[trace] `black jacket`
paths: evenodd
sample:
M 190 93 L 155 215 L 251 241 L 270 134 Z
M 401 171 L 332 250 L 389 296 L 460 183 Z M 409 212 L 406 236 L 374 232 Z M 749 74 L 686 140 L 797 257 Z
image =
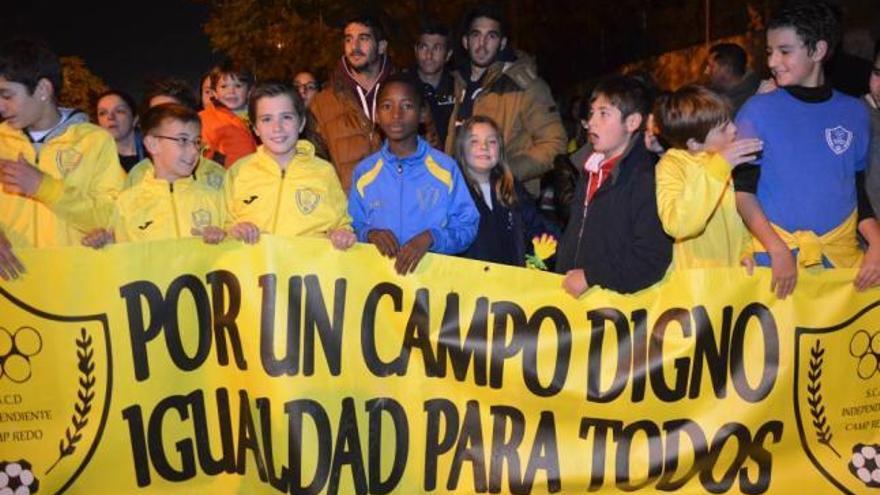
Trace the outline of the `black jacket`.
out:
M 642 134 L 637 134 L 625 155 L 614 169 L 611 176 L 596 192 L 587 209 L 583 205 L 587 177 L 582 165 L 590 152 L 581 148 L 573 158 L 573 162 L 578 170 L 579 178 L 573 199 L 570 219 L 557 252 L 557 272 L 564 273 L 571 269 L 584 269 L 589 286 L 596 285 L 622 293 L 632 293 L 648 287 L 659 281 L 666 272 L 672 256 L 672 239 L 665 234 L 657 212 L 655 186 L 655 166 L 657 158 L 644 147 Z
M 491 190 L 493 208 L 490 210 L 484 199 L 472 187 L 468 187 L 474 202 L 480 214 L 479 226 L 476 238 L 469 248 L 461 256 L 473 259 L 517 266 L 525 266 L 525 255 L 532 252 L 531 239 L 544 233 L 548 233 L 556 237 L 557 233 L 543 218 L 538 211 L 532 198 L 518 181 L 514 182 L 518 200 L 512 209 L 504 206 L 497 197 L 495 191 L 495 183 L 493 180 Z

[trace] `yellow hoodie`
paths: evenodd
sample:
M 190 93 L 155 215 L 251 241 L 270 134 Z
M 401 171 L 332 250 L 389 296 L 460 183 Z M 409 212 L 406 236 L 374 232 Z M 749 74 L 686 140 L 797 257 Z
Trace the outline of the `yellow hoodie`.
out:
M 678 149 L 670 149 L 658 162 L 656 172 L 656 185 L 658 212 L 665 231 L 675 239 L 671 268 L 676 269 L 738 266 L 742 258 L 750 252 L 750 235 L 736 209 L 735 195 L 731 178 L 731 166 L 720 154 L 707 152 L 693 153 Z
M 118 197 L 111 223 L 117 242 L 141 241 L 192 237 L 191 229 L 209 226 L 223 227 L 224 210 L 222 203 L 222 192 L 190 177 L 178 179 L 172 183 L 156 178 L 151 163 L 149 168 L 138 183 L 123 191 Z
M 274 234 L 285 237 L 304 236 L 325 236 L 331 229 L 346 228 L 350 230 L 351 220 L 347 212 L 347 198 L 342 189 L 334 167 L 329 163 L 315 156 L 314 146 L 309 141 L 301 140 L 296 143 L 296 153 L 287 167 L 286 172 L 282 172 L 275 160 L 260 146 L 256 152 L 241 159 L 228 171 L 224 187 L 224 197 L 227 210 L 226 227 L 245 221 L 255 224 L 261 232 Z
M 119 163 L 116 145 L 111 135 L 99 127 L 85 122 L 70 124 L 57 135 L 48 137 L 39 151 L 24 132 L 13 128 L 6 123 L 0 124 L 0 159 L 17 161 L 19 154 L 45 174 L 33 198 L 0 191 L 0 226 L 15 248 L 78 245 L 84 232 L 107 225 L 111 215 L 114 200 L 122 187 L 125 174 Z

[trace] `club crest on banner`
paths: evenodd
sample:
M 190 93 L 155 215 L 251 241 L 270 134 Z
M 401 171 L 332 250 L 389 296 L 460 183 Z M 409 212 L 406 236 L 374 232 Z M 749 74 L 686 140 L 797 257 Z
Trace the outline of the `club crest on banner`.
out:
M 863 493 L 880 488 L 880 328 L 875 325 L 880 317 L 880 300 L 865 308 L 848 321 L 829 328 L 796 328 L 794 391 L 795 415 L 801 443 L 813 465 L 830 481 L 844 493 Z M 845 384 L 828 381 L 827 376 L 849 376 Z
M 847 151 L 852 143 L 853 133 L 841 126 L 828 129 L 825 129 L 825 135 L 826 141 L 829 147 L 836 155 L 840 155 Z
M 89 462 L 96 449 L 107 420 L 112 377 L 109 331 L 106 315 L 80 316 L 62 316 L 48 313 L 21 301 L 0 287 L 0 397 L 0 414 L 11 420 L 0 423 L 0 484 L 16 493 L 60 493 L 70 487 Z

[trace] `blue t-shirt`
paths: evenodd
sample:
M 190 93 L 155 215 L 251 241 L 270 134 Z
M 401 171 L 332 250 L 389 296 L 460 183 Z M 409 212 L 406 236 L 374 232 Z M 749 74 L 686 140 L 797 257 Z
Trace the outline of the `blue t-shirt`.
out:
M 781 88 L 770 93 L 757 95 L 750 98 L 737 115 L 738 138 L 760 137 L 764 144 L 762 157 L 755 161 L 761 168 L 757 197 L 768 220 L 788 231 L 809 230 L 822 235 L 838 226 L 857 208 L 855 173 L 865 169 L 869 142 L 869 115 L 858 99 L 834 91 L 831 98 L 823 102 L 811 103 L 801 101 Z

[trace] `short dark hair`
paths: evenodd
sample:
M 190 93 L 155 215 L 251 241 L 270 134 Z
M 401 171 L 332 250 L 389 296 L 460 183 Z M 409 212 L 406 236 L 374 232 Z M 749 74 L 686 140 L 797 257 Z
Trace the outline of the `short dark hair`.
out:
M 180 79 L 172 77 L 164 77 L 166 78 L 157 79 L 150 82 L 144 97 L 142 108 L 142 113 L 146 113 L 149 107 L 150 101 L 157 96 L 167 96 L 173 98 L 180 104 L 195 110 L 197 107 L 196 99 L 188 83 Z
M 215 67 L 210 71 L 211 87 L 215 90 L 223 76 L 231 76 L 250 87 L 255 83 L 255 78 L 252 72 L 251 72 L 239 64 L 231 60 L 227 60 Z
M 840 22 L 841 14 L 838 8 L 820 0 L 796 2 L 783 8 L 770 18 L 767 29 L 792 28 L 804 43 L 810 53 L 814 52 L 819 41 L 824 40 L 829 45 L 825 60 L 829 59 L 833 54 L 839 42 L 841 34 Z
M 93 107 L 97 110 L 97 106 L 102 99 L 109 96 L 117 96 L 128 106 L 134 118 L 138 115 L 138 110 L 134 98 L 126 92 L 115 89 L 110 89 L 101 93 L 95 98 Z
M 140 120 L 141 129 L 144 135 L 148 135 L 155 129 L 161 126 L 165 120 L 174 120 L 186 123 L 194 123 L 201 126 L 201 122 L 199 116 L 194 109 L 186 106 L 174 103 L 166 103 L 151 108 L 144 113 Z
M 731 108 L 728 101 L 712 91 L 698 85 L 689 85 L 671 93 L 664 94 L 658 98 L 654 108 L 654 120 L 658 130 L 659 137 L 664 147 L 686 149 L 688 140 L 693 139 L 701 143 L 705 142 L 706 138 L 711 130 L 731 121 Z
M 442 23 L 434 19 L 429 18 L 425 18 L 420 21 L 417 36 L 420 37 L 423 35 L 439 35 L 448 38 L 450 33 L 448 28 Z
M 637 113 L 645 117 L 649 115 L 651 103 L 647 88 L 638 80 L 630 76 L 614 75 L 601 80 L 593 90 L 589 99 L 591 103 L 600 96 L 607 98 L 613 106 L 620 110 L 622 119 Z
M 293 104 L 294 110 L 300 120 L 303 120 L 306 116 L 306 106 L 299 94 L 292 85 L 282 81 L 267 81 L 257 85 L 251 93 L 248 100 L 248 116 L 252 125 L 255 125 L 257 121 L 257 105 L 259 100 L 263 98 L 285 95 L 289 97 Z
M 500 5 L 493 3 L 480 3 L 468 10 L 465 16 L 461 27 L 463 35 L 467 35 L 471 28 L 472 23 L 477 19 L 481 17 L 485 17 L 498 22 L 500 33 L 502 37 L 508 37 L 508 23 L 503 9 Z
M 423 96 L 420 87 L 412 73 L 408 72 L 401 72 L 399 73 L 395 73 L 387 77 L 381 84 L 377 96 L 376 95 L 377 101 L 382 98 L 388 87 L 393 84 L 401 84 L 409 87 L 414 95 L 414 98 L 418 107 L 421 108 L 423 104 Z
M 57 54 L 42 40 L 23 38 L 14 38 L 0 44 L 0 76 L 11 82 L 15 82 L 24 85 L 31 95 L 41 79 L 45 79 L 51 83 L 56 102 L 62 88 L 63 82 L 61 61 Z
M 745 76 L 747 65 L 747 53 L 740 45 L 733 43 L 720 43 L 712 46 L 709 51 L 710 56 L 714 57 L 715 62 L 730 69 L 732 73 L 738 76 Z
M 384 41 L 387 39 L 385 30 L 378 17 L 369 12 L 361 11 L 352 14 L 347 17 L 342 25 L 343 30 L 349 25 L 354 23 L 364 25 L 370 29 L 376 42 Z

